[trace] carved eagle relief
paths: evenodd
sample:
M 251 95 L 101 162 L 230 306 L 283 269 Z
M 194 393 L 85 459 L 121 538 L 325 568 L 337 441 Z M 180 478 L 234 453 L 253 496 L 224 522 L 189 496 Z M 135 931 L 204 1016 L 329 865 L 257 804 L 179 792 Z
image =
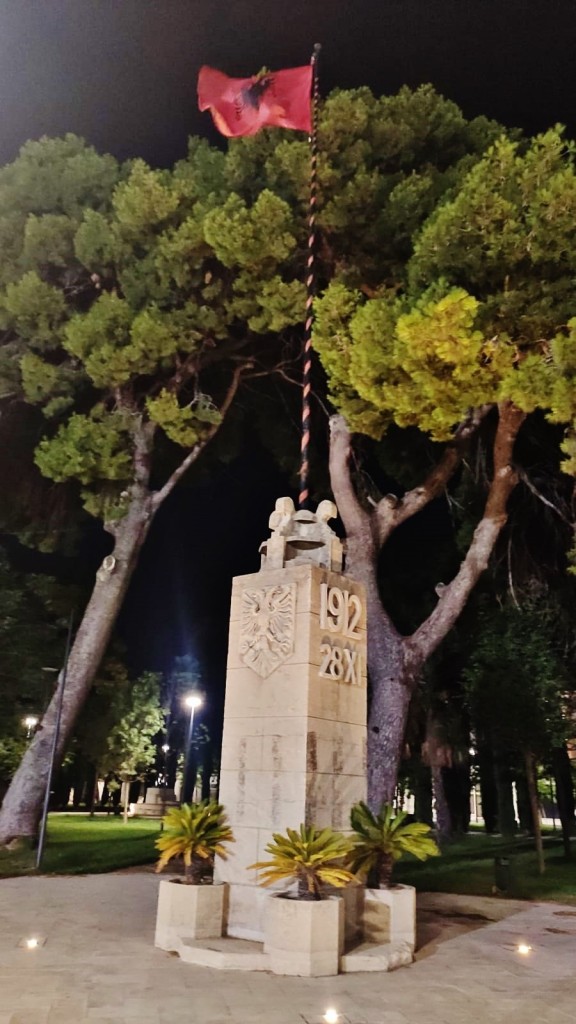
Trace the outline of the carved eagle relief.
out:
M 255 589 L 245 589 L 242 594 L 241 607 L 241 622 L 239 650 L 242 661 L 264 679 L 293 653 L 295 625 L 295 585 L 284 584 Z

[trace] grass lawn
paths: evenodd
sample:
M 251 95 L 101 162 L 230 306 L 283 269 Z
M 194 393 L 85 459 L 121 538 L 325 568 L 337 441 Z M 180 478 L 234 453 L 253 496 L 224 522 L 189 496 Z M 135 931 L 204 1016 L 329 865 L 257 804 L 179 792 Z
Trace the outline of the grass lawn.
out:
M 407 858 L 396 865 L 394 881 L 415 885 L 419 891 L 440 892 L 490 896 L 494 894 L 495 876 L 494 857 L 510 858 L 511 870 L 511 885 L 504 895 L 510 898 L 534 900 L 554 900 L 576 905 L 576 843 L 573 863 L 564 861 L 561 840 L 554 834 L 544 835 L 547 871 L 542 877 L 538 873 L 532 838 L 520 837 L 510 840 L 489 836 L 481 832 L 472 832 L 456 842 L 449 844 L 441 856 L 422 863 Z M 115 816 L 90 819 L 86 814 L 50 815 L 42 874 L 78 874 L 97 873 L 154 862 L 157 857 L 153 841 L 159 833 L 160 821 L 131 818 L 126 824 Z M 29 850 L 9 851 L 0 849 L 0 878 L 34 873 L 35 852 Z
M 504 857 L 510 860 L 510 886 L 503 895 L 518 899 L 558 901 L 576 905 L 576 844 L 574 844 L 574 861 L 568 862 L 564 859 L 561 840 L 552 834 L 544 835 L 546 870 L 545 875 L 539 876 L 533 838 L 521 836 L 511 840 L 478 833 L 470 833 L 456 842 L 447 845 L 441 857 L 422 862 L 403 860 L 395 866 L 394 881 L 413 885 L 420 891 L 456 893 L 474 895 L 493 895 L 495 883 L 494 857 Z
M 159 834 L 160 824 L 159 820 L 129 819 L 126 824 L 115 816 L 90 818 L 85 814 L 49 815 L 42 874 L 83 874 L 104 872 L 126 867 L 154 862 L 157 856 L 154 845 L 154 838 Z M 0 877 L 5 877 L 35 873 L 35 852 L 27 849 L 12 851 L 0 849 Z

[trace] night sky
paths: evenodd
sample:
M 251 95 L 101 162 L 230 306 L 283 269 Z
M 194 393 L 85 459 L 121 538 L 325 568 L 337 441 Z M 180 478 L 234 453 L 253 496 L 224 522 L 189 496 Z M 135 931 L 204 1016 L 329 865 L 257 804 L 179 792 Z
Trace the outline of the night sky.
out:
M 166 166 L 185 155 L 188 135 L 201 133 L 216 141 L 208 114 L 201 115 L 195 106 L 198 67 L 204 62 L 237 76 L 307 63 L 314 43 L 321 42 L 321 91 L 368 84 L 377 93 L 395 92 L 401 85 L 428 82 L 461 106 L 467 117 L 484 114 L 533 133 L 561 121 L 576 135 L 576 5 L 570 0 L 337 0 L 0 0 L 0 163 L 10 162 L 26 139 L 72 131 L 122 159 L 139 155 L 154 165 Z M 197 654 L 209 675 L 222 676 L 226 642 L 227 604 L 231 575 L 258 569 L 258 545 L 266 535 L 266 522 L 276 496 L 287 491 L 280 473 L 264 455 L 246 454 L 213 483 L 175 493 L 160 513 L 142 557 L 121 622 L 134 666 L 168 668 L 173 654 Z
M 211 64 L 232 75 L 253 74 L 265 65 L 273 69 L 308 62 L 314 42 L 322 43 L 322 89 L 368 85 L 378 92 L 394 92 L 404 83 L 414 86 L 427 81 L 460 105 L 469 117 L 481 113 L 534 132 L 560 120 L 576 131 L 576 11 L 574 0 L 288 0 L 61 0 L 0 0 L 0 86 L 1 108 L 0 162 L 10 161 L 27 138 L 73 131 L 121 158 L 140 156 L 155 164 L 170 164 L 185 153 L 187 135 L 208 131 L 209 117 L 196 110 L 196 78 L 201 63 Z

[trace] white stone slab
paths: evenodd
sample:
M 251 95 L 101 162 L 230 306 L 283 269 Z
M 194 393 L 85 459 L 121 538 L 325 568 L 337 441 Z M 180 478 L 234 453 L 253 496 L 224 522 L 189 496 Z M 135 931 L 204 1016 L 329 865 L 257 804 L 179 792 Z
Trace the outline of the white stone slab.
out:
M 216 877 L 232 883 L 230 922 L 236 936 L 259 938 L 261 903 L 247 895 L 245 889 L 255 885 L 258 877 L 246 865 L 266 858 L 265 848 L 274 833 L 305 823 L 348 830 L 350 807 L 366 794 L 366 612 L 362 586 L 345 577 L 309 564 L 253 574 L 234 580 L 226 693 L 220 797 L 238 841 L 227 863 L 217 865 Z M 241 595 L 250 590 L 249 601 Z
M 364 918 L 364 939 L 370 943 L 405 943 L 413 953 L 416 940 L 416 890 L 413 886 L 397 885 L 387 889 L 367 889 L 365 893 Z
M 342 900 L 338 897 L 317 901 L 309 901 L 271 896 L 266 907 L 264 952 L 269 955 L 271 970 L 276 974 L 310 977 L 333 975 L 338 974 L 339 960 L 344 944 L 344 912 Z
M 192 885 L 170 880 L 161 880 L 159 887 L 155 939 L 155 946 L 170 951 L 176 949 L 179 938 L 185 936 L 196 939 L 222 936 L 226 906 L 227 887 L 221 884 L 207 885 Z

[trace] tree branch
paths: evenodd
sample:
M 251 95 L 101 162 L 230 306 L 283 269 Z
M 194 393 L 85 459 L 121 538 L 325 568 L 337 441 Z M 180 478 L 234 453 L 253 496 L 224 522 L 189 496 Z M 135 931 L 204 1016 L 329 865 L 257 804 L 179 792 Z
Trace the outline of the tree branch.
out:
M 369 646 L 369 668 L 373 657 L 378 661 L 390 656 L 391 649 L 396 649 L 400 659 L 403 654 L 400 635 L 382 604 L 379 591 L 377 574 L 378 548 L 375 536 L 375 517 L 363 508 L 357 498 L 351 479 L 349 463 L 351 438 L 345 419 L 339 415 L 330 417 L 330 448 L 329 463 L 332 491 L 346 531 L 346 571 L 350 573 L 351 577 L 364 585 L 366 593 L 368 623 L 375 639 Z M 383 648 L 378 638 L 383 641 Z
M 452 441 L 447 447 L 441 459 L 421 485 L 409 491 L 400 499 L 396 499 L 394 495 L 387 495 L 378 502 L 375 513 L 378 526 L 378 538 L 381 546 L 385 543 L 394 529 L 421 510 L 432 500 L 442 493 L 447 483 L 461 463 L 466 445 L 478 428 L 492 406 L 485 405 L 472 410 L 469 415 L 459 426 Z
M 349 464 L 351 445 L 351 436 L 344 417 L 340 415 L 334 415 L 329 419 L 330 435 L 329 469 L 332 490 L 339 513 L 344 524 L 347 537 L 352 538 L 355 534 L 362 533 L 367 529 L 371 529 L 369 515 L 362 507 L 355 493 L 350 474 Z
M 471 544 L 456 576 L 442 591 L 437 605 L 426 621 L 405 641 L 408 660 L 415 664 L 421 664 L 428 658 L 448 632 L 462 611 L 471 592 L 481 574 L 486 568 L 497 539 L 507 519 L 507 502 L 518 480 L 518 475 L 512 465 L 512 455 L 516 438 L 526 415 L 509 402 L 499 404 L 499 418 L 493 446 L 493 474 L 482 519 L 476 528 Z
M 536 487 L 527 474 L 523 469 L 519 468 L 517 472 L 520 481 L 525 484 L 529 491 L 546 506 L 555 512 L 562 521 L 572 529 L 574 529 L 574 524 L 569 517 L 565 515 L 559 507 L 543 495 Z
M 218 431 L 227 413 L 238 390 L 243 371 L 251 367 L 251 363 L 247 362 L 236 367 L 223 402 L 219 410 L 220 414 L 220 421 L 212 425 L 201 440 L 197 442 L 167 480 L 161 489 L 153 493 L 151 501 L 153 512 L 160 506 L 189 468 L 197 459 L 206 446 Z

